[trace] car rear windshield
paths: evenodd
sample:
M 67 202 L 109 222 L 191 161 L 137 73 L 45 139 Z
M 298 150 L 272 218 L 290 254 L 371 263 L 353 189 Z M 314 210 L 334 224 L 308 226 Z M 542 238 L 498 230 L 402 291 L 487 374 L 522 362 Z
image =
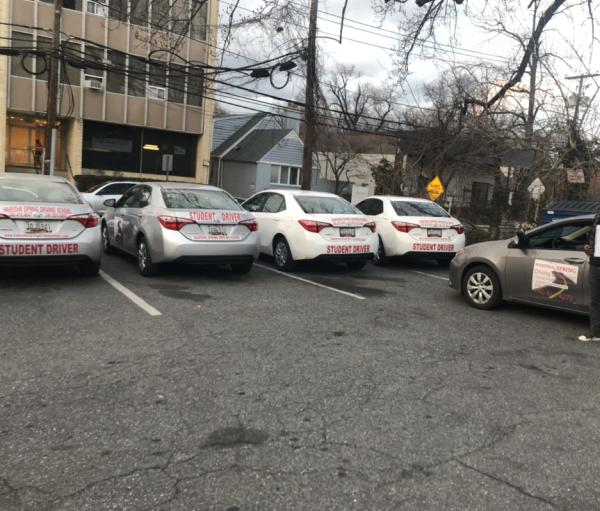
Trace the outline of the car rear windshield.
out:
M 233 198 L 223 191 L 215 190 L 187 189 L 163 189 L 162 192 L 164 201 L 167 208 L 174 209 L 200 209 L 223 210 L 239 210 L 243 208 Z
M 359 212 L 355 208 L 341 198 L 334 197 L 318 196 L 302 195 L 300 196 L 294 196 L 297 202 L 305 213 L 310 214 L 356 214 Z
M 432 202 L 410 201 L 392 201 L 392 205 L 395 211 L 398 216 L 413 216 L 436 217 L 449 217 L 450 215 L 442 208 L 438 205 Z
M 0 201 L 35 203 L 50 203 L 73 204 L 81 204 L 82 202 L 77 192 L 67 183 L 53 181 L 42 179 L 38 180 L 37 179 L 0 179 Z

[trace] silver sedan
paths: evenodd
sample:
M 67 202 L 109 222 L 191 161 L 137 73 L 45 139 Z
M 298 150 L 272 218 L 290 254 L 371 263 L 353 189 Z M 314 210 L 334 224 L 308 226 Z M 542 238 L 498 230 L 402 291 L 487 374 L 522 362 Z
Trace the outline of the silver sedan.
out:
M 78 191 L 66 180 L 60 177 L 10 173 L 2 173 L 0 177 L 0 265 L 20 265 L 74 264 L 79 266 L 82 273 L 88 276 L 96 276 L 99 271 L 102 251 L 101 247 L 99 218 L 83 200 Z
M 140 273 L 146 277 L 157 272 L 161 263 L 172 262 L 199 264 L 230 264 L 233 272 L 242 274 L 250 271 L 259 251 L 257 232 L 258 225 L 252 214 L 245 211 L 233 197 L 223 190 L 212 186 L 166 182 L 162 183 L 142 183 L 130 188 L 116 203 L 113 198 L 104 202 L 108 209 L 102 220 L 102 241 L 105 252 L 109 253 L 115 248 L 136 256 Z
M 581 216 L 554 222 L 537 228 L 526 233 L 521 231 L 512 239 L 474 244 L 457 253 L 451 263 L 449 285 L 460 292 L 472 306 L 482 309 L 492 309 L 503 300 L 526 303 L 553 309 L 560 309 L 584 314 L 589 313 L 590 296 L 588 259 L 584 252 L 584 247 L 589 241 L 593 226 L 593 216 Z

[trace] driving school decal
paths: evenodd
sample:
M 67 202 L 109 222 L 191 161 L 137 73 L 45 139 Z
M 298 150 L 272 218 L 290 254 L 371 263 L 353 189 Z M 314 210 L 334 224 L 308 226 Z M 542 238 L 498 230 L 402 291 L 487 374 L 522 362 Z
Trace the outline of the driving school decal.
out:
M 351 227 L 361 227 L 368 222 L 368 219 L 364 217 L 358 217 L 353 216 L 349 217 L 345 217 L 335 218 L 330 221 L 331 225 L 335 227 L 342 227 L 346 226 Z
M 557 300 L 569 303 L 575 303 L 576 299 L 577 283 L 579 268 L 574 265 L 559 263 L 536 259 L 534 263 L 531 288 L 535 294 L 554 300 Z
M 190 219 L 196 222 L 208 222 L 213 223 L 217 222 L 226 223 L 237 223 L 242 220 L 249 218 L 249 215 L 243 215 L 238 212 L 221 211 L 217 213 L 216 211 L 190 211 L 189 214 Z
M 369 245 L 327 245 L 327 254 L 333 254 L 337 255 L 342 254 L 362 254 L 371 252 Z
M 21 205 L 19 206 L 8 206 L 3 208 L 2 212 L 12 218 L 58 219 L 62 219 L 72 214 L 72 210 L 70 208 L 62 207 L 36 206 L 25 206 Z
M 79 247 L 77 243 L 70 243 L 68 244 L 48 244 L 44 245 L 40 244 L 0 244 L 0 256 L 19 256 L 42 255 L 62 255 L 75 254 L 79 253 Z

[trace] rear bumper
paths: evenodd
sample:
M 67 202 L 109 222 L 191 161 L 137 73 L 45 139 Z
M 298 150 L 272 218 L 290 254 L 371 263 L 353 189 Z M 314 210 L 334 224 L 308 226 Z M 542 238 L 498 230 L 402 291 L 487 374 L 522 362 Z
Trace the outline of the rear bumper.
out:
M 228 264 L 258 259 L 259 254 L 258 239 L 256 233 L 252 233 L 242 240 L 236 241 L 189 241 L 178 232 L 163 230 L 163 250 L 158 249 L 151 243 L 153 261 L 158 262 L 168 262 L 177 261 L 201 264 Z
M 316 261 L 331 262 L 336 262 L 340 263 L 358 261 L 367 261 L 373 259 L 374 254 L 370 253 L 365 254 L 357 254 L 337 255 L 323 254 L 313 259 Z
M 456 253 L 464 248 L 465 244 L 465 239 L 464 235 L 458 235 L 452 239 L 445 239 L 429 238 L 421 240 L 413 238 L 410 234 L 395 232 L 382 233 L 386 254 L 388 257 L 401 256 L 408 256 L 413 255 L 417 257 L 452 258 Z
M 350 238 L 343 241 L 337 240 L 329 240 L 317 234 L 304 231 L 298 236 L 290 237 L 288 240 L 294 260 L 337 260 L 342 261 L 372 259 L 378 247 L 378 239 L 377 234 L 373 233 L 366 237 L 354 239 Z
M 89 261 L 100 262 L 102 251 L 100 232 L 100 226 L 87 229 L 73 239 L 8 239 L 0 238 L 0 265 L 44 265 L 67 264 Z
M 0 266 L 9 266 L 13 267 L 22 266 L 63 266 L 88 262 L 98 262 L 86 255 L 74 255 L 72 256 L 29 256 L 17 257 L 0 257 Z

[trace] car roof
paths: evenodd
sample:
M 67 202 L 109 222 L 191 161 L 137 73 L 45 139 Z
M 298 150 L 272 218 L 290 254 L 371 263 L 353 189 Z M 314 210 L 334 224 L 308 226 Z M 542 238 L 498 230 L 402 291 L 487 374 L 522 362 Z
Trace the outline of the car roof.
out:
M 195 183 L 173 182 L 141 182 L 135 184 L 142 184 L 160 188 L 165 189 L 165 188 L 172 189 L 199 189 L 206 190 L 223 191 L 221 188 L 210 185 L 201 184 Z
M 305 195 L 310 196 L 335 197 L 340 197 L 337 195 L 332 193 L 309 190 L 288 189 L 274 188 L 264 189 L 257 193 L 269 192 L 276 193 L 288 193 L 295 196 L 301 196 Z
M 62 177 L 58 176 L 53 176 L 33 174 L 21 173 L 0 173 L 0 179 L 17 179 L 31 181 L 51 181 L 64 183 L 68 183 L 70 184 L 68 180 Z
M 397 201 L 412 202 L 432 202 L 431 200 L 423 198 L 413 197 L 400 196 L 390 195 L 373 195 L 366 198 L 369 199 L 385 199 Z

